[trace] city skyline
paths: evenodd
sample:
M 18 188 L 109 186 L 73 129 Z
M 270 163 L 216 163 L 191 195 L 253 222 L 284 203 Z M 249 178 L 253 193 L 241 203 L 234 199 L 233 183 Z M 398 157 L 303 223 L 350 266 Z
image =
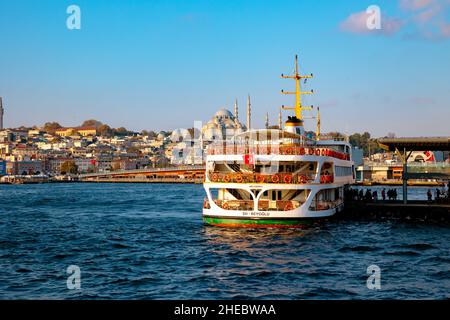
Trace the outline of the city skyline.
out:
M 272 125 L 277 125 L 279 106 L 292 104 L 292 99 L 279 94 L 281 89 L 291 90 L 293 83 L 280 79 L 280 74 L 292 72 L 294 54 L 299 54 L 302 72 L 315 74 L 304 88 L 316 92 L 304 102 L 320 107 L 323 132 L 338 131 L 348 134 L 367 131 L 376 136 L 386 136 L 390 131 L 400 136 L 447 136 L 450 98 L 446 77 L 449 73 L 450 33 L 449 0 L 376 1 L 381 10 L 382 29 L 372 32 L 364 29 L 365 11 L 373 3 L 369 1 L 352 1 L 336 4 L 325 2 L 288 1 L 281 7 L 274 2 L 262 5 L 255 1 L 179 3 L 158 1 L 147 3 L 138 1 L 130 3 L 95 1 L 59 2 L 43 1 L 38 4 L 30 1 L 4 2 L 0 4 L 0 26 L 4 50 L 0 51 L 0 92 L 5 110 L 4 127 L 41 125 L 54 120 L 64 126 L 75 126 L 87 119 L 96 119 L 115 127 L 125 127 L 131 130 L 169 130 L 192 127 L 196 120 L 206 121 L 223 106 L 232 112 L 236 97 L 243 112 L 248 93 L 252 102 L 252 123 L 257 127 L 263 128 L 267 112 Z M 81 10 L 81 30 L 67 30 L 67 6 L 77 4 Z M 306 128 L 313 130 L 315 125 L 313 120 Z M 283 112 L 284 120 L 289 113 Z

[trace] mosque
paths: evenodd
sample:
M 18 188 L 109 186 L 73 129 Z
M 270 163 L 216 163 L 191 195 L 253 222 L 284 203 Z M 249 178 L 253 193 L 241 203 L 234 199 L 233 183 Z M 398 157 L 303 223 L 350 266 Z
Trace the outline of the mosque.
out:
M 224 108 L 223 108 L 216 112 L 212 118 L 205 124 L 201 127 L 201 138 L 195 142 L 185 136 L 181 130 L 175 130 L 171 136 L 176 138 L 173 140 L 177 140 L 181 135 L 184 139 L 175 146 L 172 151 L 171 164 L 202 164 L 206 146 L 217 140 L 224 140 L 229 139 L 236 135 L 246 131 L 251 127 L 251 111 L 250 96 L 247 99 L 247 121 L 246 125 L 239 121 L 238 106 L 237 100 L 235 101 L 234 108 L 234 114 L 230 111 Z
M 202 127 L 202 137 L 205 142 L 212 142 L 216 140 L 224 140 L 229 137 L 246 131 L 249 124 L 247 122 L 247 126 L 239 122 L 238 109 L 237 99 L 234 106 L 234 114 L 227 109 L 223 108 L 216 112 L 212 118 Z M 250 104 L 248 99 L 247 109 L 247 113 L 251 112 L 250 111 Z

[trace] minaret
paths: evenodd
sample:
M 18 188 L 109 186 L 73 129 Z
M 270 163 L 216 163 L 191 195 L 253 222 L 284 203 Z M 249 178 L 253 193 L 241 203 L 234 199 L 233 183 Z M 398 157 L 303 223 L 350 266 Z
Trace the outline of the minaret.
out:
M 250 97 L 248 94 L 247 101 L 247 130 L 251 130 L 251 108 Z
M 238 120 L 238 103 L 236 98 L 234 106 L 234 115 L 237 122 Z
M 281 131 L 282 129 L 282 113 L 280 108 L 278 118 L 278 126 Z
M 0 97 L 0 130 L 3 130 L 4 126 L 3 123 L 3 119 L 4 111 L 2 101 L 2 97 Z
M 265 124 L 265 128 L 268 129 L 269 127 L 269 117 L 268 113 L 266 113 Z

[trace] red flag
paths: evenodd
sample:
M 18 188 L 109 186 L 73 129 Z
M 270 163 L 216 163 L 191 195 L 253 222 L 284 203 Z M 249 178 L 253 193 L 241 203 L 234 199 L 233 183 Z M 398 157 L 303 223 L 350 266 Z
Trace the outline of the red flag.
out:
M 247 165 L 252 165 L 254 164 L 254 160 L 253 155 L 249 154 L 243 156 L 244 160 L 244 163 Z

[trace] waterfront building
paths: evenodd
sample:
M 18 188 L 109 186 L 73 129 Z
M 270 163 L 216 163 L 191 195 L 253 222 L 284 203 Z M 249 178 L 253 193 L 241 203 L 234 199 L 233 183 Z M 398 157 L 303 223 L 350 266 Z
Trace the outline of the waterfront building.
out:
M 6 173 L 9 175 L 27 175 L 42 174 L 43 170 L 43 168 L 42 161 L 38 160 L 23 160 L 21 161 L 7 161 L 6 166 Z

